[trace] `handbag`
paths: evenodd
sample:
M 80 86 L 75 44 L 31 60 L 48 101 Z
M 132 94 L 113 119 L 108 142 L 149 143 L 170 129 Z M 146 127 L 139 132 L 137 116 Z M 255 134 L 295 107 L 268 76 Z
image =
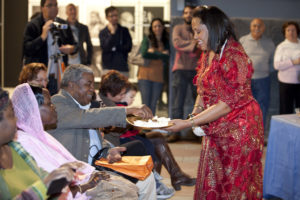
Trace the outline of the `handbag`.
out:
M 144 180 L 149 176 L 152 171 L 153 167 L 153 162 L 151 156 L 122 156 L 122 160 L 111 164 L 104 158 L 100 158 L 100 160 L 95 161 L 95 165 L 97 165 L 112 169 L 123 174 L 136 178 L 140 180 Z
M 133 48 L 133 50 L 129 53 L 128 58 L 128 62 L 133 65 L 143 66 L 145 67 L 149 66 L 150 62 L 150 59 L 143 58 L 141 51 L 141 44 Z

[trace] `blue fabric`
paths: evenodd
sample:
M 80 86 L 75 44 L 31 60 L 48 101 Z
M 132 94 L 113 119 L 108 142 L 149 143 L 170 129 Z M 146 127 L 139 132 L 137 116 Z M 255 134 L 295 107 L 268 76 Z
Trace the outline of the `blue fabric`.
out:
M 163 87 L 163 83 L 150 81 L 148 80 L 138 80 L 138 85 L 140 93 L 141 91 L 142 103 L 148 106 L 151 110 L 153 114 L 154 115 L 155 115 L 156 107 L 156 105 L 161 94 Z
M 265 168 L 264 173 L 263 192 L 264 198 L 268 199 L 274 197 L 279 197 L 285 200 L 300 200 L 300 117 L 295 114 L 291 115 L 282 115 L 272 116 L 268 143 L 266 157 Z
M 254 98 L 256 99 L 259 104 L 263 114 L 263 118 L 264 126 L 266 125 L 266 119 L 268 111 L 270 98 L 270 77 L 266 77 L 266 78 L 255 79 L 251 79 L 251 87 Z
M 172 107 L 172 118 L 177 119 L 183 119 L 184 117 L 184 105 L 188 90 L 192 90 L 193 97 L 193 101 L 194 103 L 197 93 L 196 88 L 197 87 L 193 85 L 193 79 L 196 74 L 196 70 L 177 70 L 173 72 L 172 77 L 172 89 L 173 93 L 172 100 L 173 100 Z

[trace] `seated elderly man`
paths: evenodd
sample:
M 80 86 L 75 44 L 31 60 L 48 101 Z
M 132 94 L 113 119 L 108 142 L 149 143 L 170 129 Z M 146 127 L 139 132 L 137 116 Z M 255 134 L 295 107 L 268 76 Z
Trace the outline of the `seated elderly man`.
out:
M 52 97 L 52 101 L 56 108 L 58 120 L 56 129 L 49 130 L 50 135 L 51 134 L 67 148 L 77 159 L 87 162 L 92 163 L 93 156 L 100 150 L 102 150 L 102 156 L 107 158 L 111 163 L 121 159 L 121 152 L 126 151 L 126 147 L 119 147 L 111 148 L 108 144 L 104 142 L 101 135 L 97 129 L 108 126 L 115 126 L 126 127 L 126 114 L 132 114 L 146 118 L 151 118 L 152 114 L 149 108 L 145 106 L 137 107 L 132 107 L 94 108 L 90 109 L 92 98 L 94 91 L 94 76 L 91 69 L 83 65 L 70 65 L 65 71 L 61 81 L 61 88 L 60 92 Z M 149 177 L 143 181 L 138 181 L 136 184 L 139 189 L 139 199 L 156 199 L 155 181 L 152 172 Z

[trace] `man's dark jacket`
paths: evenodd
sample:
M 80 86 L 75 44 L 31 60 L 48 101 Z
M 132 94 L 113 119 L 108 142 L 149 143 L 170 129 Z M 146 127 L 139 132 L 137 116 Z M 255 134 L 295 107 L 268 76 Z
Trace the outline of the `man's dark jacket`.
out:
M 132 40 L 129 32 L 127 28 L 123 27 L 118 24 L 118 27 L 115 33 L 116 34 L 111 34 L 107 27 L 102 30 L 99 35 L 100 41 L 100 46 L 102 50 L 102 65 L 104 69 L 112 69 L 125 72 L 128 72 L 128 65 L 127 61 L 128 57 L 128 53 L 131 51 L 132 45 Z
M 81 64 L 87 65 L 91 65 L 92 63 L 93 50 L 93 46 L 91 42 L 89 31 L 87 26 L 83 24 L 82 24 L 77 21 L 75 24 L 75 26 L 78 30 L 79 34 L 78 43 L 77 41 L 78 51 L 80 56 L 81 62 Z M 84 42 L 86 43 L 86 48 L 87 46 L 86 52 L 84 49 Z
M 37 62 L 44 63 L 47 67 L 48 63 L 48 57 L 47 38 L 44 42 L 41 37 L 42 32 L 45 21 L 42 15 L 43 14 L 41 14 L 31 20 L 26 26 L 24 34 L 23 47 L 23 55 L 24 63 L 27 64 L 33 62 Z M 63 43 L 64 44 L 76 45 L 70 28 L 68 25 L 68 28 L 63 30 L 59 30 L 58 33 L 58 44 L 60 47 Z M 59 22 L 61 24 L 68 24 L 65 20 L 58 18 L 57 17 L 55 21 Z M 68 61 L 68 56 L 66 55 L 62 57 L 66 66 L 68 65 L 67 59 Z M 74 53 L 78 50 L 76 50 L 72 53 Z M 49 33 L 50 35 L 50 30 Z

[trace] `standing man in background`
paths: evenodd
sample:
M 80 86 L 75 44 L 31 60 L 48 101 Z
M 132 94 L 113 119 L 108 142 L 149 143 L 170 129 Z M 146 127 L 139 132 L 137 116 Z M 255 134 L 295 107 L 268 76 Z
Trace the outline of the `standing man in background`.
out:
M 66 67 L 68 64 L 68 56 L 66 55 L 71 55 L 77 53 L 76 45 L 70 27 L 66 26 L 67 22 L 57 17 L 58 9 L 57 0 L 41 0 L 40 4 L 41 8 L 41 14 L 31 20 L 26 26 L 24 35 L 23 46 L 23 54 L 24 64 L 33 63 L 31 62 L 44 63 L 48 68 L 48 74 L 49 82 L 47 87 L 52 95 L 58 92 L 58 83 L 61 71 L 62 66 L 60 64 L 63 62 Z
M 254 72 L 252 76 L 251 85 L 252 92 L 255 99 L 256 99 L 260 106 L 263 114 L 263 118 L 264 126 L 266 125 L 266 118 L 269 106 L 270 92 L 270 69 L 272 68 L 273 60 L 273 55 L 275 50 L 275 46 L 273 42 L 270 38 L 266 38 L 263 34 L 265 30 L 265 24 L 260 18 L 256 18 L 251 21 L 250 26 L 250 33 L 240 38 L 240 42 L 244 48 L 245 51 L 252 61 Z
M 131 50 L 132 46 L 132 41 L 131 37 L 127 28 L 122 26 L 118 22 L 119 18 L 118 11 L 116 7 L 111 6 L 105 9 L 106 18 L 108 21 L 108 25 L 104 29 L 100 31 L 99 37 L 100 41 L 100 46 L 102 50 L 102 60 L 103 72 L 106 73 L 107 71 L 112 69 L 120 71 L 123 74 L 128 77 L 129 73 L 128 63 L 127 62 L 128 54 Z
M 87 26 L 78 22 L 77 16 L 77 12 L 76 8 L 74 4 L 71 3 L 67 5 L 66 9 L 67 21 L 72 31 L 73 35 L 74 38 L 77 43 L 78 51 L 76 54 L 72 55 L 68 55 L 69 63 L 70 64 L 82 64 L 90 66 L 92 61 L 93 51 L 93 46 L 91 42 L 89 31 Z M 87 47 L 84 47 L 84 43 L 85 45 Z
M 193 33 L 191 25 L 192 16 L 194 7 L 190 6 L 185 6 L 183 14 L 184 23 L 175 26 L 173 30 L 172 37 L 173 46 L 176 50 L 176 54 L 174 63 L 172 71 L 172 90 L 173 94 L 172 113 L 172 118 L 180 119 L 184 119 L 184 105 L 188 91 L 189 89 L 193 95 L 194 101 L 196 97 L 196 87 L 194 86 L 192 81 L 196 73 L 197 62 L 200 57 L 200 51 L 197 47 L 197 42 L 193 38 Z M 172 133 L 168 138 L 168 142 L 174 142 L 180 139 L 180 132 L 176 133 Z

